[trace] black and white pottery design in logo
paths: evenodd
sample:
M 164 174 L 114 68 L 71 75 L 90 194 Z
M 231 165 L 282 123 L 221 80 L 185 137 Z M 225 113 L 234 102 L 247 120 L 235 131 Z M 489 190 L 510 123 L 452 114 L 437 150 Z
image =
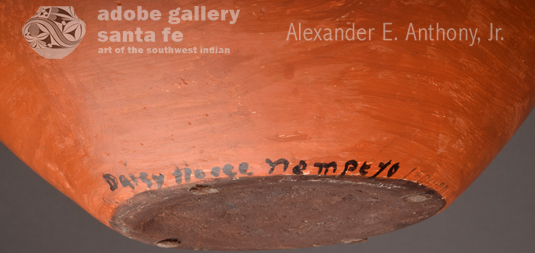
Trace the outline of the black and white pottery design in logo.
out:
M 85 23 L 76 16 L 73 7 L 69 6 L 44 6 L 39 8 L 38 12 L 26 22 L 23 28 L 23 35 L 32 48 L 40 55 L 47 59 L 60 59 L 66 56 L 72 52 L 82 40 L 86 31 Z

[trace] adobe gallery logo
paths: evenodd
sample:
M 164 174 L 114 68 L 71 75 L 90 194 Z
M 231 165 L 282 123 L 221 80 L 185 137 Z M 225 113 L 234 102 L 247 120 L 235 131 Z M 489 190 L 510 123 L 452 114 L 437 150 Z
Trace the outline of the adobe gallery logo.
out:
M 73 7 L 69 6 L 42 6 L 33 17 L 28 20 L 25 24 L 22 31 L 25 38 L 34 51 L 46 59 L 60 59 L 70 54 L 76 48 L 83 38 L 86 32 L 85 23 L 76 16 Z

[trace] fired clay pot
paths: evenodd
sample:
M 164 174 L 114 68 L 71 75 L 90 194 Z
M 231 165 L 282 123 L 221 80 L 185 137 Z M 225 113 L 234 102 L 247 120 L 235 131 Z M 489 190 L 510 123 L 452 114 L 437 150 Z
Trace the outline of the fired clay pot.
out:
M 2 78 L 0 97 L 0 140 L 35 171 L 103 223 L 128 237 L 162 247 L 229 250 L 291 248 L 357 242 L 419 222 L 446 208 L 475 180 L 515 132 L 534 106 L 535 27 L 531 21 L 535 7 L 533 1 L 438 1 L 421 3 L 402 1 L 204 1 L 206 9 L 240 9 L 240 16 L 235 24 L 221 21 L 193 21 L 170 25 L 166 19 L 169 9 L 192 9 L 199 4 L 194 1 L 182 1 L 175 6 L 166 1 L 121 2 L 121 10 L 161 10 L 163 19 L 159 21 L 98 21 L 98 10 L 116 10 L 114 1 L 68 1 L 87 24 L 86 40 L 66 59 L 51 61 L 35 55 L 20 37 L 20 26 L 32 12 L 31 1 L 0 21 L 3 28 L 0 46 L 0 74 Z M 347 22 L 381 31 L 385 22 L 392 23 L 392 41 L 384 41 L 379 31 L 371 41 L 287 41 L 290 24 L 311 28 L 350 27 Z M 420 28 L 439 23 L 444 28 L 477 27 L 482 35 L 490 34 L 491 24 L 502 29 L 504 40 L 488 41 L 483 37 L 477 46 L 461 41 L 403 41 L 410 23 Z M 134 31 L 137 27 L 160 35 L 168 27 L 183 34 L 182 42 L 165 42 L 159 37 L 153 42 L 99 42 L 98 32 Z M 164 47 L 181 48 L 228 48 L 231 53 L 146 53 Z M 2 11 L 14 9 L 20 1 L 9 0 L 0 4 Z M 145 53 L 121 52 L 122 47 L 144 48 Z
M 27 21 L 23 28 L 22 32 L 26 40 L 35 52 L 47 59 L 60 59 L 68 55 L 76 48 L 83 38 L 85 34 L 85 23 L 76 16 L 74 9 L 70 6 L 41 6 L 35 15 Z

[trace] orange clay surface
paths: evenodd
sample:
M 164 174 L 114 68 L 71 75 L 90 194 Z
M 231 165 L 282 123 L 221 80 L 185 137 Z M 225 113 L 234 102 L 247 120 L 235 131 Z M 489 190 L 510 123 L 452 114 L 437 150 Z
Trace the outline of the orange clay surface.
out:
M 102 222 L 107 225 L 118 205 L 146 190 L 205 183 L 215 179 L 289 175 L 341 175 L 411 180 L 436 190 L 450 204 L 478 177 L 518 128 L 535 104 L 535 26 L 532 21 L 535 5 L 531 0 L 505 1 L 367 1 L 206 1 L 201 4 L 211 9 L 240 9 L 236 24 L 220 21 L 184 21 L 175 25 L 167 23 L 168 11 L 179 7 L 193 9 L 195 1 L 123 1 L 120 6 L 125 10 L 142 6 L 147 10 L 160 10 L 163 18 L 158 21 L 98 21 L 98 10 L 115 10 L 118 4 L 112 1 L 54 1 L 55 5 L 73 6 L 79 18 L 86 22 L 87 32 L 82 42 L 70 55 L 60 60 L 46 60 L 31 50 L 21 33 L 22 25 L 47 1 L 24 1 L 4 0 L 0 4 L 0 140 L 36 172 Z M 348 22 L 364 28 L 375 28 L 370 41 L 305 41 L 287 40 L 290 24 L 311 28 L 349 28 Z M 470 41 L 404 41 L 411 21 L 416 29 L 439 23 L 444 28 L 479 28 L 480 44 L 470 46 Z M 98 53 L 102 48 L 211 48 L 230 48 L 230 53 L 215 54 L 205 53 L 156 54 Z M 138 27 L 144 31 L 154 31 L 157 42 L 98 42 L 99 31 L 134 31 Z M 167 27 L 184 34 L 181 42 L 163 42 L 162 32 Z M 488 41 L 491 23 L 500 29 L 504 40 Z M 382 35 L 384 22 L 392 23 L 390 37 L 398 40 L 384 41 Z

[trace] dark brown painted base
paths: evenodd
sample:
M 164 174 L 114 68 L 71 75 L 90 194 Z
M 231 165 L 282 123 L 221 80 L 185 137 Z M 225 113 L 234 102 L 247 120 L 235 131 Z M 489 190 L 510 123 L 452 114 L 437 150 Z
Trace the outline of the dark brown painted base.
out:
M 242 250 L 298 248 L 364 241 L 369 237 L 385 233 L 405 227 L 421 221 L 437 213 L 446 204 L 441 196 L 433 190 L 409 181 L 385 179 L 373 179 L 354 176 L 337 177 L 319 176 L 274 176 L 243 178 L 236 180 L 215 180 L 209 184 L 186 187 L 176 187 L 147 191 L 135 196 L 117 209 L 110 223 L 114 229 L 131 238 L 162 247 L 209 250 Z

